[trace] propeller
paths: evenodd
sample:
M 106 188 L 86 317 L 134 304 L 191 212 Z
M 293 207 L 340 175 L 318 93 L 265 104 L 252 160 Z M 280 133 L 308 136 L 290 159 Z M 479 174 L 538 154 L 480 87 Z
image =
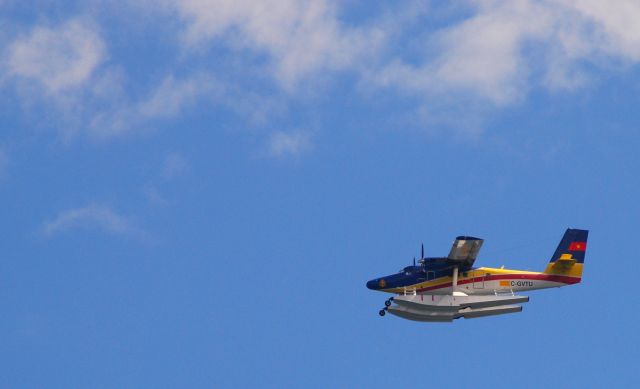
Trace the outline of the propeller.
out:
M 421 257 L 419 261 L 418 261 L 424 268 L 425 264 L 424 247 L 424 246 L 423 242 L 421 245 Z M 414 267 L 415 265 L 415 256 L 414 258 Z

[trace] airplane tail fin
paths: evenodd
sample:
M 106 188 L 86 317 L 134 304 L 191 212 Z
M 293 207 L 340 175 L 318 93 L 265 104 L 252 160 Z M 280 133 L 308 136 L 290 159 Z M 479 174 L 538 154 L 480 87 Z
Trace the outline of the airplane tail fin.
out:
M 560 275 L 581 278 L 587 245 L 588 234 L 588 230 L 574 229 L 567 229 L 554 254 L 544 272 L 545 274 Z

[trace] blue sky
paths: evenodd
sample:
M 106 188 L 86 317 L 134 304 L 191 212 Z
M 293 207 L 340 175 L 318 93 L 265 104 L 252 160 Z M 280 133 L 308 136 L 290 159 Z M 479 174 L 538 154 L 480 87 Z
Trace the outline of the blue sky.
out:
M 0 0 L 0 189 L 4 258 L 0 263 L 0 305 L 3 309 L 0 382 L 2 387 L 120 388 L 125 387 L 358 387 L 416 386 L 573 387 L 634 386 L 637 351 L 634 242 L 640 213 L 638 176 L 640 63 L 640 5 L 631 1 L 468 1 L 445 7 L 438 2 L 292 1 L 165 0 L 57 2 Z M 534 292 L 521 314 L 439 324 L 422 324 L 376 315 L 386 296 L 365 289 L 365 281 L 408 265 L 424 241 L 427 255 L 446 255 L 454 237 L 465 233 L 487 239 L 476 264 L 542 270 L 567 226 L 591 230 L 583 283 L 569 288 Z

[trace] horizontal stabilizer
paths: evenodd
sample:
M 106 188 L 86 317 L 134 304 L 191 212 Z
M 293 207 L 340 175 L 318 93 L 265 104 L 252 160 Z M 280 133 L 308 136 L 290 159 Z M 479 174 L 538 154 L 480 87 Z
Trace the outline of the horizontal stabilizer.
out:
M 571 254 L 563 254 L 554 262 L 554 266 L 559 267 L 567 268 L 575 264 L 577 259 L 573 258 Z

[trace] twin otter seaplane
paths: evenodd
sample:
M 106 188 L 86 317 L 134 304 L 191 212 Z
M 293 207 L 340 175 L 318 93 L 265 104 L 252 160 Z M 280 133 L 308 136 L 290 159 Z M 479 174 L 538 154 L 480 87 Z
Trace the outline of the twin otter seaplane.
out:
M 424 247 L 418 265 L 408 266 L 396 274 L 374 279 L 366 283 L 369 289 L 397 294 L 385 301 L 385 306 L 379 313 L 382 317 L 387 312 L 405 319 L 428 322 L 450 322 L 461 317 L 470 318 L 519 312 L 523 309 L 521 303 L 529 302 L 529 297 L 517 295 L 518 292 L 557 287 L 575 284 L 581 282 L 588 235 L 588 230 L 567 229 L 562 239 L 545 270 L 541 272 L 536 272 L 484 267 L 472 267 L 483 243 L 482 239 L 469 236 L 456 237 L 448 257 L 424 257 Z

